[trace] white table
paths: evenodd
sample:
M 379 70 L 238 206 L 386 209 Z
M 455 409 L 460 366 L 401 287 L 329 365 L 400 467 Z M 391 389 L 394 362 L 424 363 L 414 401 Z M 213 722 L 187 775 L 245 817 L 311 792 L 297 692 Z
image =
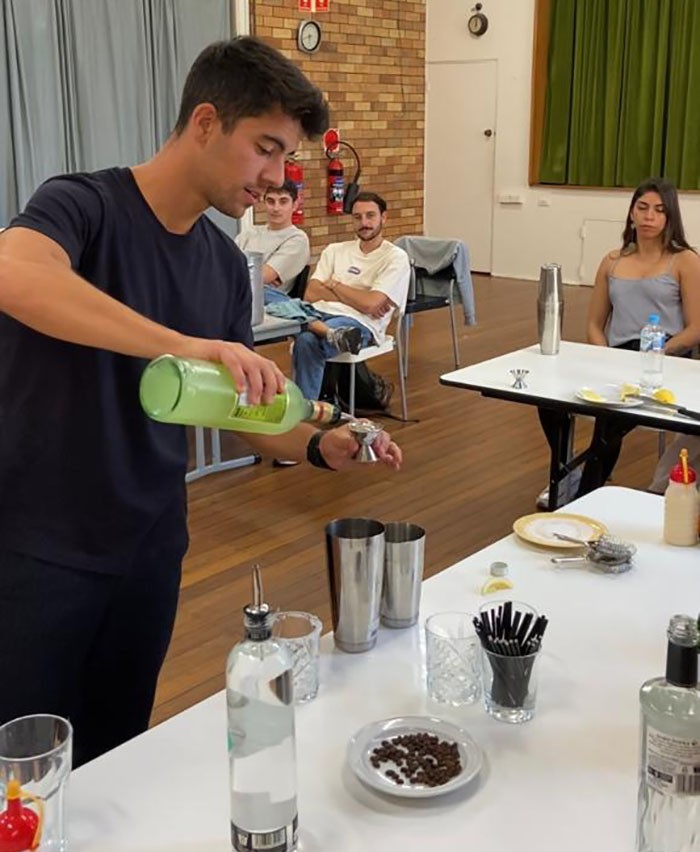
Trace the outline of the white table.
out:
M 563 341 L 557 356 L 542 355 L 538 344 L 445 374 L 440 379 L 441 384 L 480 392 L 484 396 L 546 408 L 559 412 L 556 437 L 551 445 L 549 500 L 551 509 L 557 505 L 558 484 L 565 475 L 584 460 L 585 453 L 572 460 L 570 456 L 573 420 L 576 414 L 590 415 L 598 417 L 611 416 L 628 418 L 637 423 L 659 429 L 700 435 L 700 420 L 692 419 L 658 407 L 610 408 L 576 399 L 574 392 L 584 386 L 594 387 L 612 383 L 637 382 L 641 371 L 640 354 L 636 352 Z M 664 360 L 664 386 L 673 390 L 679 403 L 692 410 L 700 411 L 700 364 L 692 359 L 667 356 Z M 525 379 L 526 387 L 516 390 L 510 369 L 524 369 L 530 371 Z
M 261 458 L 259 454 L 255 453 L 232 459 L 222 460 L 221 449 L 220 431 L 216 429 L 206 430 L 202 427 L 195 427 L 195 467 L 185 475 L 186 482 L 190 482 L 210 474 L 252 465 L 260 462 Z M 252 327 L 255 344 L 270 343 L 291 336 L 299 334 L 304 328 L 304 323 L 297 320 L 286 319 L 265 314 L 262 323 Z M 206 443 L 205 436 L 208 431 L 210 438 L 210 445 L 211 461 L 207 462 Z
M 330 635 L 323 639 L 320 697 L 297 712 L 300 835 L 302 852 L 416 852 L 467 849 L 501 852 L 632 852 L 634 842 L 638 748 L 638 688 L 645 679 L 664 673 L 667 622 L 672 613 L 697 611 L 700 594 L 700 553 L 697 548 L 672 548 L 661 544 L 662 498 L 622 488 L 604 488 L 575 501 L 568 509 L 592 515 L 607 524 L 611 532 L 638 543 L 635 569 L 617 577 L 550 563 L 551 553 L 508 536 L 423 583 L 422 619 L 433 612 L 458 608 L 474 612 L 485 599 L 477 593 L 493 560 L 507 560 L 514 583 L 513 598 L 529 602 L 551 618 L 544 642 L 537 715 L 525 725 L 512 726 L 490 719 L 479 705 L 459 710 L 429 703 L 425 697 L 422 629 L 381 630 L 377 646 L 367 654 L 349 655 L 334 651 Z M 225 696 L 220 693 L 74 772 L 70 784 L 72 852 L 229 852 Z M 485 750 L 485 767 L 478 779 L 461 791 L 426 801 L 384 797 L 365 788 L 344 765 L 347 739 L 367 722 L 398 715 L 436 713 L 466 727 Z

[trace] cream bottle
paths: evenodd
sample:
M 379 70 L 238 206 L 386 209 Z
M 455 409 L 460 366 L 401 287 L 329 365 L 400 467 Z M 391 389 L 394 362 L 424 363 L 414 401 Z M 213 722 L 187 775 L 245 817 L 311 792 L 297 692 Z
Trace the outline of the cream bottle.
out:
M 697 476 L 695 470 L 688 465 L 687 450 L 683 449 L 680 454 L 680 461 L 670 472 L 669 483 L 664 496 L 664 528 L 663 535 L 664 541 L 668 544 L 679 546 L 695 546 L 698 542 L 699 498 L 697 488 Z

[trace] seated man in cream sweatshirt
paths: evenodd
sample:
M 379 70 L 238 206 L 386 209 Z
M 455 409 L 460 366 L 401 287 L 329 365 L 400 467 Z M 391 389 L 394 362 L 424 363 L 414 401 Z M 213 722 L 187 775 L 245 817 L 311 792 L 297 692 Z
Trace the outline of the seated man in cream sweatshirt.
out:
M 363 346 L 382 343 L 395 309 L 404 307 L 407 297 L 410 274 L 409 256 L 401 249 L 383 238 L 383 228 L 386 222 L 386 201 L 375 193 L 361 191 L 352 205 L 352 218 L 357 240 L 331 244 L 324 249 L 306 288 L 303 302 L 296 301 L 293 308 L 289 299 L 276 292 L 267 309 L 273 314 L 279 304 L 279 315 L 289 316 L 289 309 L 297 308 L 310 320 L 307 329 L 296 338 L 293 351 L 294 379 L 307 399 L 318 399 L 322 384 L 325 361 L 342 351 L 357 353 Z
M 269 292 L 289 293 L 296 278 L 310 260 L 309 240 L 305 232 L 292 223 L 292 216 L 297 204 L 298 191 L 295 183 L 287 180 L 279 187 L 269 187 L 265 193 L 264 200 L 267 219 L 267 225 L 254 225 L 244 230 L 234 239 L 240 250 L 259 252 L 263 254 L 263 280 L 265 287 L 265 302 L 269 301 Z

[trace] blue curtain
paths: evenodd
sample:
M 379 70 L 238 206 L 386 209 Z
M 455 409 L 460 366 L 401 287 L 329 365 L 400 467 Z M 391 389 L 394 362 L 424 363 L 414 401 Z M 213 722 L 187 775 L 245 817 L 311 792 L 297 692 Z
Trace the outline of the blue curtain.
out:
M 232 36 L 230 0 L 17 0 L 0 0 L 0 114 L 6 119 L 0 123 L 0 226 L 5 225 L 24 204 L 39 184 L 53 174 L 137 163 L 151 157 L 174 126 L 184 77 L 196 54 L 209 42 Z

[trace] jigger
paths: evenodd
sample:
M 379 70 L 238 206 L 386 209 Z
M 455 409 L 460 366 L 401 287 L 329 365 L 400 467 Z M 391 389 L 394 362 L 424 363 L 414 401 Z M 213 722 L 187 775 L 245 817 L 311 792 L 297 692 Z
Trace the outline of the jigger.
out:
M 512 386 L 515 389 L 523 389 L 527 387 L 525 379 L 529 373 L 529 369 L 512 369 L 509 371 L 514 378 L 514 382 Z
M 379 460 L 372 446 L 372 444 L 382 430 L 382 426 L 365 418 L 351 421 L 347 426 L 360 445 L 360 449 L 356 457 L 359 462 L 373 463 Z

